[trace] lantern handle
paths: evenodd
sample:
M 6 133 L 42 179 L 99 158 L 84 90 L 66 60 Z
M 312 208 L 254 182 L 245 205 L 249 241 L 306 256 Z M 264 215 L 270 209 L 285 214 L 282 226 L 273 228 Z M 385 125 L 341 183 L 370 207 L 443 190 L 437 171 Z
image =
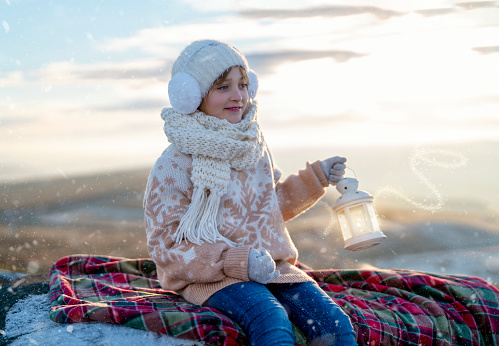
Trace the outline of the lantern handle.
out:
M 355 171 L 349 167 L 345 167 L 348 169 L 353 172 L 355 178 L 357 179 L 357 177 Z

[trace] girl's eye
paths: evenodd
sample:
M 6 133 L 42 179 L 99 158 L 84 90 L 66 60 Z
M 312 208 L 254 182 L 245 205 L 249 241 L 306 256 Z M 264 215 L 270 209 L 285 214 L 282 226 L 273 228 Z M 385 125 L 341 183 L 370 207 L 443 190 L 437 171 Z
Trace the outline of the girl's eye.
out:
M 248 84 L 247 83 L 243 83 L 239 86 L 242 88 L 247 89 L 248 88 Z
M 217 88 L 220 90 L 227 90 L 228 88 L 228 86 L 227 85 L 223 85 Z

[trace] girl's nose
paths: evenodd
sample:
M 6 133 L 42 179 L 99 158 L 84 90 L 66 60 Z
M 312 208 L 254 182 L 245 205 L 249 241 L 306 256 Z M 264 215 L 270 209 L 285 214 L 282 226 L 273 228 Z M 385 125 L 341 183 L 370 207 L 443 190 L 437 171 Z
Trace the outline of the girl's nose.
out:
M 242 96 L 240 91 L 237 89 L 235 89 L 232 93 L 232 100 L 236 101 L 240 101 L 242 100 Z

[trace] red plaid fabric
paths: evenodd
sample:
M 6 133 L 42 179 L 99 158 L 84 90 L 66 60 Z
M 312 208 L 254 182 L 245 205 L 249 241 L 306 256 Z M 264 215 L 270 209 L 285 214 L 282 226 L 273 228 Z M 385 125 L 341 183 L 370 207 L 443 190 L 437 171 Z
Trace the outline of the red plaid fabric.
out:
M 484 280 L 476 277 L 464 276 L 441 275 L 404 270 L 333 270 L 321 271 L 305 270 L 344 310 L 350 317 L 357 335 L 357 343 L 363 345 L 499 345 L 499 291 Z M 174 292 L 161 289 L 156 277 L 156 268 L 151 259 L 129 259 L 115 257 L 77 255 L 61 258 L 50 270 L 50 289 L 51 307 L 49 315 L 53 321 L 63 323 L 98 321 L 123 325 L 185 339 L 220 345 L 247 345 L 246 336 L 239 326 L 217 310 L 188 303 Z M 303 334 L 295 327 L 296 344 L 307 345 Z

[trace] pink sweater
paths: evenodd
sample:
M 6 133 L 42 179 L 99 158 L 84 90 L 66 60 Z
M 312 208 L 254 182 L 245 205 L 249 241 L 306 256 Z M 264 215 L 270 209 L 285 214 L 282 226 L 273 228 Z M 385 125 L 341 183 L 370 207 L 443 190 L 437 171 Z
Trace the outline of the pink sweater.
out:
M 231 248 L 226 242 L 195 244 L 177 244 L 173 237 L 182 215 L 187 210 L 192 194 L 193 187 L 190 178 L 192 167 L 192 156 L 181 153 L 174 145 L 170 145 L 163 153 L 154 166 L 149 177 L 144 201 L 145 219 L 149 254 L 156 264 L 159 282 L 164 289 L 175 291 L 183 296 L 189 302 L 202 305 L 212 294 L 225 287 L 238 282 L 248 281 L 248 255 L 250 248 L 265 249 L 270 253 L 281 275 L 272 283 L 288 283 L 312 281 L 310 277 L 295 266 L 298 254 L 284 223 L 312 206 L 324 193 L 328 183 L 318 161 L 307 165 L 304 170 L 281 181 L 281 172 L 273 166 L 270 154 L 266 147 L 263 156 L 254 168 L 240 171 L 232 170 L 227 193 L 222 197 L 217 219 L 219 233 L 239 245 Z

